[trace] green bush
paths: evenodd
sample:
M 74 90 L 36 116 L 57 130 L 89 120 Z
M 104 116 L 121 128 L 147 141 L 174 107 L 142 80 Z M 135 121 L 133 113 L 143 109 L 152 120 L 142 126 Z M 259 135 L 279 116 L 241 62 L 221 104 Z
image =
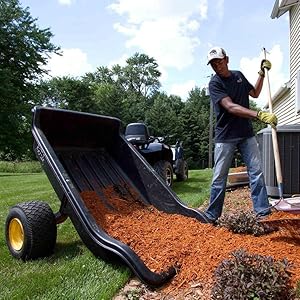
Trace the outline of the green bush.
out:
M 40 163 L 37 161 L 26 161 L 18 162 L 4 161 L 0 161 L 0 172 L 11 173 L 38 173 L 42 172 L 42 168 Z
M 278 229 L 277 228 L 258 222 L 256 216 L 253 212 L 249 211 L 240 211 L 242 212 L 231 214 L 225 214 L 220 217 L 217 221 L 218 225 L 226 228 L 231 231 L 235 233 L 248 234 L 253 234 L 254 236 L 258 236 L 262 235 L 267 234 Z
M 298 281 L 296 288 L 296 295 L 299 299 L 300 295 L 300 281 Z
M 290 266 L 287 260 L 276 261 L 271 257 L 247 253 L 244 249 L 240 249 L 231 253 L 234 258 L 222 261 L 215 271 L 215 279 L 211 294 L 213 300 L 244 300 L 248 299 L 257 300 L 290 300 L 295 299 L 295 293 L 292 287 L 290 279 L 289 270 Z

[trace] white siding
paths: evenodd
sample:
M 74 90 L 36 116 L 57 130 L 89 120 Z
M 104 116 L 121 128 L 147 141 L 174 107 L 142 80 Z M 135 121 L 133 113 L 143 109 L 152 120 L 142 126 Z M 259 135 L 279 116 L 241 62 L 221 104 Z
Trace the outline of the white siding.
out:
M 296 95 L 296 88 L 297 74 L 300 69 L 300 3 L 291 7 L 289 12 L 290 16 L 290 78 L 291 86 L 290 91 L 286 94 L 280 99 L 274 103 L 273 108 L 274 113 L 278 116 L 278 120 L 280 125 L 291 124 L 300 124 L 300 113 L 296 111 L 300 100 Z M 299 92 L 299 85 L 298 87 L 297 87 Z
M 295 91 L 296 105 L 296 113 L 299 114 L 300 114 L 300 70 L 298 70 L 296 78 L 296 87 Z
M 290 77 L 291 79 L 296 77 L 297 72 L 300 68 L 300 50 L 299 52 L 300 46 L 300 4 L 293 6 L 290 11 Z
M 288 115 L 289 117 L 291 109 L 290 107 L 291 105 L 290 100 L 289 93 L 285 93 L 287 94 L 279 100 L 274 106 L 273 110 L 276 115 L 278 118 L 280 125 L 287 124 L 288 120 Z M 276 109 L 275 107 L 276 104 Z

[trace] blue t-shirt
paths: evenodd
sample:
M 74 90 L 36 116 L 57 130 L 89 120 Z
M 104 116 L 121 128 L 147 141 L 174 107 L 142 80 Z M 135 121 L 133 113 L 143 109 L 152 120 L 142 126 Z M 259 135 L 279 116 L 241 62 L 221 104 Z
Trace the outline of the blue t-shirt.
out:
M 220 77 L 219 75 L 215 74 L 210 81 L 209 86 L 210 98 L 213 103 L 216 116 L 215 137 L 215 142 L 231 142 L 254 136 L 252 124 L 250 119 L 239 117 L 229 113 L 220 103 L 223 98 L 229 96 L 233 102 L 249 109 L 249 92 L 254 88 L 240 71 L 230 71 L 231 75 L 228 77 Z

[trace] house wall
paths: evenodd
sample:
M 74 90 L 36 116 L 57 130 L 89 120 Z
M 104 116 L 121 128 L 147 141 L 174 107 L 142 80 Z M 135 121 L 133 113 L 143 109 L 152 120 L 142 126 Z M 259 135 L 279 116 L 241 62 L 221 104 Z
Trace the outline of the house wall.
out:
M 298 81 L 300 85 L 300 79 L 297 78 L 297 74 L 300 69 L 300 10 L 300 3 L 290 8 L 289 12 L 290 22 L 290 79 L 291 87 L 288 93 L 287 93 L 281 98 L 273 104 L 273 112 L 277 115 L 278 119 L 280 125 L 293 124 L 300 124 L 300 113 L 296 111 L 296 100 L 299 104 L 300 99 L 296 99 L 296 81 Z M 300 88 L 298 85 L 298 89 Z
M 289 92 L 288 92 L 274 104 L 273 105 L 273 111 L 276 115 L 278 119 L 278 123 L 281 125 L 290 124 L 295 124 L 292 122 L 290 123 L 290 121 L 293 114 L 294 116 L 294 111 L 292 114 L 294 104 L 292 103 L 294 102 L 292 98 L 291 97 L 291 93 L 289 89 Z
M 294 78 L 296 77 L 296 73 L 300 68 L 300 51 L 299 53 L 300 47 L 300 4 L 293 6 L 290 10 L 290 78 Z

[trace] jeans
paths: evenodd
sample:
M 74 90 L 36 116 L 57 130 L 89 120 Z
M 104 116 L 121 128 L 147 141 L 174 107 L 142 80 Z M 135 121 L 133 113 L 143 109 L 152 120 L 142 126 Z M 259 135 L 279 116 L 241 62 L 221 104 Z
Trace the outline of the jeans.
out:
M 265 215 L 270 213 L 270 206 L 266 190 L 264 178 L 261 166 L 261 161 L 260 154 L 256 138 L 252 137 L 235 142 L 225 143 L 216 143 L 215 147 L 214 158 L 215 165 L 214 166 L 214 173 L 212 181 L 210 199 L 209 207 L 207 209 L 205 213 L 210 220 L 214 221 L 221 216 L 224 202 L 228 173 L 233 159 L 235 148 L 239 150 L 246 165 L 250 183 L 251 195 L 254 212 L 259 215 Z

